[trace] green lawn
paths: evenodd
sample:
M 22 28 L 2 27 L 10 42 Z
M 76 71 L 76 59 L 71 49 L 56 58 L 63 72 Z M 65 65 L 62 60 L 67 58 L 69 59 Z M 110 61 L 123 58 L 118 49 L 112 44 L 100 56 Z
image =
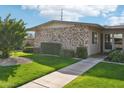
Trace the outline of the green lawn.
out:
M 103 62 L 98 64 L 97 65 L 88 71 L 84 74 L 78 77 L 74 80 L 65 86 L 67 88 L 124 88 L 124 65 L 118 65 L 116 64 L 104 63 Z
M 64 67 L 74 63 L 76 62 L 76 60 L 69 58 L 58 57 L 46 56 L 42 56 L 38 54 L 34 54 L 19 52 L 17 52 L 12 55 L 17 56 L 21 56 L 29 58 L 30 58 L 34 61 L 31 63 L 25 64 L 13 66 L 4 67 L 0 66 L 0 85 L 1 89 L 3 87 L 16 87 L 21 85 L 32 80 L 45 75 L 49 73 Z

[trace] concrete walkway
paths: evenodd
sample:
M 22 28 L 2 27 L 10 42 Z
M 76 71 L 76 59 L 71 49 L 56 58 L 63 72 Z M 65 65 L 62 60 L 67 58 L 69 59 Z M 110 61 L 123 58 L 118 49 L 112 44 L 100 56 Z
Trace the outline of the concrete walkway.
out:
M 70 82 L 81 74 L 82 74 L 87 71 L 98 63 L 102 61 L 104 58 L 105 57 L 100 57 L 96 58 L 89 58 L 85 60 L 83 60 L 81 61 L 66 67 L 59 70 L 51 73 L 40 78 L 32 81 L 33 82 L 30 82 L 24 85 L 19 87 L 20 88 L 61 88 L 65 86 L 66 84 Z

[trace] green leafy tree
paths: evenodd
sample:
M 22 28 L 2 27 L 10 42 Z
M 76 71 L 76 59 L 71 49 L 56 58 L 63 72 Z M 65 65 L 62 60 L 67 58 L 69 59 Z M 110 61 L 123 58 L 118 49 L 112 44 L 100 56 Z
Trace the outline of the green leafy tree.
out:
M 11 51 L 15 50 L 17 48 L 22 46 L 23 45 L 23 41 L 25 38 L 26 34 L 26 30 L 24 21 L 22 20 L 11 19 L 10 17 L 11 15 L 9 14 L 6 18 L 2 20 L 2 18 L 0 18 L 0 51 L 2 51 L 2 53 L 1 57 L 4 58 L 8 58 Z

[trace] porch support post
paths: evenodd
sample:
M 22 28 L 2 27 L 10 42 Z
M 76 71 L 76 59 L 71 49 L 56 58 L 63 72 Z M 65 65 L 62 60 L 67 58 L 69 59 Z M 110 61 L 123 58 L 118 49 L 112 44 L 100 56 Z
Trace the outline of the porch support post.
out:
M 122 48 L 124 52 L 124 32 L 122 35 Z
M 114 36 L 114 33 L 112 33 L 112 50 L 116 49 L 115 48 Z

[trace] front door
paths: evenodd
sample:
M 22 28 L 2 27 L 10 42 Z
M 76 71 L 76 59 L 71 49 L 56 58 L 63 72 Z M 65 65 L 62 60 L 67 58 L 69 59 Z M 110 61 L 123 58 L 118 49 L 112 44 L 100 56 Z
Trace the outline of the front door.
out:
M 112 50 L 112 34 L 105 34 L 105 38 L 104 36 L 105 40 L 105 44 L 104 42 L 105 46 L 105 50 L 109 51 Z

